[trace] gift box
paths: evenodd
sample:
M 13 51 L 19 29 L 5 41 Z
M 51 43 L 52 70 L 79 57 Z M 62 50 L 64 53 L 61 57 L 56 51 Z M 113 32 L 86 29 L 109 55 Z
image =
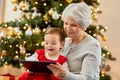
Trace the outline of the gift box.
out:
M 18 80 L 18 77 L 12 75 L 8 73 L 9 74 L 1 74 L 0 76 L 0 80 Z

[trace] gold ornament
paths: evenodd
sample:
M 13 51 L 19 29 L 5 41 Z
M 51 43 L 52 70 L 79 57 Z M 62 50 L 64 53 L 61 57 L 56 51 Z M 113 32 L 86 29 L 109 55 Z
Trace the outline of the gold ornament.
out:
M 44 21 L 48 21 L 49 19 L 48 14 L 46 14 L 43 16 L 44 20 Z
M 93 14 L 95 15 L 92 15 L 92 18 L 95 22 L 98 18 L 97 15 Z
M 10 30 L 9 32 L 8 30 L 8 35 L 6 36 L 10 37 L 14 36 L 15 32 L 14 30 Z
M 11 0 L 12 4 L 17 4 L 18 2 L 18 0 Z
M 11 9 L 14 11 L 18 10 L 17 9 L 17 7 L 15 6 Z
M 70 3 L 74 0 L 65 0 L 69 3 Z
M 19 31 L 17 34 L 17 36 L 19 36 L 23 34 L 22 31 Z
M 20 9 L 24 10 L 26 6 L 26 3 L 22 1 L 20 4 Z
M 13 36 L 15 32 L 13 31 L 9 31 L 8 34 L 9 36 Z
M 54 12 L 53 9 L 54 8 L 51 8 L 48 13 L 50 13 L 48 14 L 52 16 Z
M 103 41 L 106 41 L 107 39 L 104 35 L 102 38 Z
M 17 54 L 14 58 L 15 61 L 19 60 L 19 58 Z
M 33 33 L 36 34 L 42 33 L 41 32 L 41 30 L 37 27 L 36 26 L 34 30 L 33 28 Z
M 8 55 L 8 51 L 6 50 L 2 50 L 2 55 L 0 56 L 7 57 Z
M 7 35 L 9 37 L 13 36 L 15 33 L 14 28 L 12 27 L 8 27 L 7 30 L 8 30 Z

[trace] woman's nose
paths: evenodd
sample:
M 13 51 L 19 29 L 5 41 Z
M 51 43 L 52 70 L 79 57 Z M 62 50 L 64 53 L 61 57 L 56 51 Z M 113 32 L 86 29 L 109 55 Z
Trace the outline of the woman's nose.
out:
M 67 25 L 67 30 L 71 30 L 71 29 L 70 25 Z

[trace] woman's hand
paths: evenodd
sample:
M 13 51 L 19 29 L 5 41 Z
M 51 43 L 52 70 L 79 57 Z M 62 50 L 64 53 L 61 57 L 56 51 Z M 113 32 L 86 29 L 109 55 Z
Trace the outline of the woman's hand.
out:
M 57 62 L 56 64 L 51 64 L 47 66 L 48 68 L 49 69 L 50 69 L 57 78 L 64 78 L 67 72 L 60 63 Z

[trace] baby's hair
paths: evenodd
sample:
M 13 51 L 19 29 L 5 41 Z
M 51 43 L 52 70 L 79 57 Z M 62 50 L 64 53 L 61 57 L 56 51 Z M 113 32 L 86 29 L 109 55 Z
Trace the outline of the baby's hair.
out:
M 50 28 L 46 31 L 45 35 L 48 34 L 58 34 L 60 37 L 60 42 L 65 42 L 65 36 L 66 38 L 64 31 L 62 29 L 58 28 Z

